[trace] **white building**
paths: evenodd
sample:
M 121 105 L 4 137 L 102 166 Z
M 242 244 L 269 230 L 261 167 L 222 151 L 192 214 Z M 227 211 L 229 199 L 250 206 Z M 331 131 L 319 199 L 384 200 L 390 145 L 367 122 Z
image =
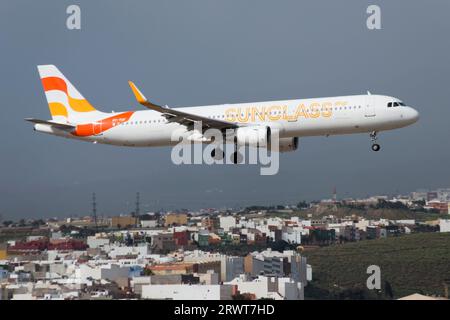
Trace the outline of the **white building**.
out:
M 359 221 L 354 224 L 356 228 L 361 230 L 366 231 L 367 227 L 370 225 L 370 221 L 365 219 L 360 219 Z
M 220 279 L 219 276 L 221 276 L 217 273 L 211 271 L 213 270 L 210 270 L 206 273 L 194 274 L 194 276 L 198 276 L 200 284 L 207 285 L 216 285 L 220 283 Z
M 97 280 L 104 280 L 115 281 L 118 279 L 129 278 L 130 266 L 121 266 L 114 264 L 110 264 L 98 266 L 91 266 L 87 264 L 82 264 L 75 270 L 74 277 L 79 280 L 82 281 L 90 279 Z
M 156 228 L 158 224 L 158 222 L 155 218 L 154 220 L 141 220 L 140 223 L 142 228 Z
M 415 220 L 413 219 L 405 219 L 401 220 L 395 220 L 394 222 L 395 224 L 408 225 L 415 225 Z
M 107 238 L 100 238 L 93 236 L 89 236 L 87 239 L 87 244 L 89 247 L 90 248 L 100 248 L 110 244 L 110 240 Z
M 145 245 L 133 246 L 111 246 L 110 250 L 108 254 L 111 258 L 115 258 L 119 256 L 136 255 L 141 258 L 143 258 L 149 254 L 150 254 L 150 250 L 148 244 L 143 244 Z
M 240 294 L 254 294 L 256 299 L 267 298 L 278 300 L 304 300 L 304 290 L 302 284 L 289 278 L 281 277 L 280 278 L 276 277 L 258 276 L 258 278 L 251 280 L 244 275 L 239 276 L 226 284 L 236 285 Z
M 185 252 L 184 261 L 187 262 L 198 262 L 196 263 L 207 262 L 220 261 L 221 269 L 220 277 L 222 281 L 230 281 L 240 274 L 244 273 L 244 258 L 236 256 L 229 256 L 217 253 L 204 252 L 200 250 L 194 250 Z
M 289 243 L 296 244 L 301 244 L 301 239 L 303 232 L 303 228 L 301 227 L 287 227 L 282 233 L 282 240 L 283 240 Z
M 220 222 L 220 228 L 221 228 L 226 232 L 230 231 L 230 229 L 236 227 L 236 218 L 232 216 L 222 216 L 219 218 Z
M 33 297 L 31 293 L 14 293 L 11 300 L 36 300 L 36 297 Z
M 239 275 L 243 273 L 244 273 L 244 258 L 242 257 L 228 256 L 222 256 L 221 259 L 221 281 L 230 281 Z
M 231 300 L 233 291 L 233 285 L 173 285 L 170 284 L 166 285 L 142 285 L 142 299 L 159 299 L 182 300 Z
M 441 219 L 439 220 L 440 232 L 450 232 L 450 219 Z

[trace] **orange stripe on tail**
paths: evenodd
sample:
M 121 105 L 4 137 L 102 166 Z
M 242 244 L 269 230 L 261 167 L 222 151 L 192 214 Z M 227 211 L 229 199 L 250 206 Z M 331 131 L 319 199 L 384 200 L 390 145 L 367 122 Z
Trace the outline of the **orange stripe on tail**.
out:
M 44 89 L 44 91 L 57 90 L 65 92 L 68 96 L 67 85 L 63 79 L 56 77 L 47 77 L 41 79 Z

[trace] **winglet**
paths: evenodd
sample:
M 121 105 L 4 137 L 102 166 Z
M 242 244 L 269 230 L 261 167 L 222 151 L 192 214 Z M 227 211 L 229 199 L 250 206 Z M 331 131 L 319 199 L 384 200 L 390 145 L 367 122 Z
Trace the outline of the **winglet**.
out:
M 129 84 L 135 96 L 137 101 L 141 104 L 148 102 L 146 98 L 142 93 L 132 81 L 128 81 Z
M 151 102 L 147 100 L 147 99 L 143 94 L 132 81 L 128 81 L 129 84 L 135 96 L 137 101 L 142 105 L 150 109 L 155 110 L 161 112 L 162 107 Z

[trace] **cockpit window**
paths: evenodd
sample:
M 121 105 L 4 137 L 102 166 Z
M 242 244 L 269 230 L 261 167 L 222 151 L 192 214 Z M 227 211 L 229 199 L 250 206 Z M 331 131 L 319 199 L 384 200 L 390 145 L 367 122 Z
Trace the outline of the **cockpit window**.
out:
M 390 102 L 387 105 L 387 107 L 391 108 L 389 107 L 407 106 L 402 102 Z

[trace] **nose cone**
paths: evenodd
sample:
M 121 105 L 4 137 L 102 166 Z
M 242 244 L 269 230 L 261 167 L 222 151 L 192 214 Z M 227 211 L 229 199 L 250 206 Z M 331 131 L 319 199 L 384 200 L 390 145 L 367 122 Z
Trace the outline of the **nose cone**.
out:
M 419 112 L 416 110 L 410 107 L 406 107 L 403 113 L 403 116 L 404 120 L 408 122 L 408 124 L 412 124 L 418 121 L 419 119 Z

